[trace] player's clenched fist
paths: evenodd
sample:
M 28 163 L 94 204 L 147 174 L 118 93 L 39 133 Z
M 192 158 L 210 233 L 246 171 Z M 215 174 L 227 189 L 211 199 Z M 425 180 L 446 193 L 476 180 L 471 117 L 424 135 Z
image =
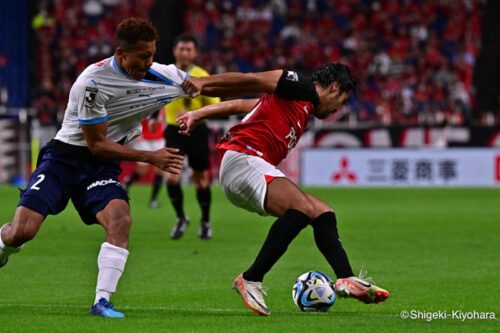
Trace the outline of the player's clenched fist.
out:
M 201 79 L 194 77 L 189 77 L 183 81 L 182 86 L 184 92 L 194 98 L 200 95 L 202 90 L 202 86 Z
M 150 163 L 165 171 L 169 172 L 173 174 L 180 174 L 182 170 L 183 166 L 184 158 L 182 155 L 177 154 L 179 150 L 172 148 L 163 148 L 152 153 L 152 157 Z

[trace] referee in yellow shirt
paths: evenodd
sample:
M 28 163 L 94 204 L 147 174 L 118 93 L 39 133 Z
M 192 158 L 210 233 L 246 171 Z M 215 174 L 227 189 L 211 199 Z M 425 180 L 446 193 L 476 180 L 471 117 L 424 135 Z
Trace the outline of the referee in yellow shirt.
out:
M 201 210 L 201 220 L 199 232 L 200 239 L 205 240 L 211 238 L 212 232 L 209 214 L 211 202 L 211 196 L 209 172 L 209 147 L 208 143 L 209 135 L 209 129 L 205 123 L 198 125 L 190 136 L 179 135 L 179 129 L 176 119 L 182 113 L 191 111 L 212 104 L 220 102 L 219 98 L 200 96 L 194 99 L 188 98 L 181 98 L 174 101 L 165 106 L 165 112 L 167 125 L 165 131 L 166 147 L 180 148 L 180 153 L 187 156 L 189 165 L 192 170 L 192 179 L 196 190 L 196 194 Z M 176 66 L 186 72 L 191 76 L 197 77 L 209 75 L 205 70 L 194 63 L 198 54 L 198 41 L 194 36 L 183 34 L 176 38 L 173 49 L 173 53 L 176 60 Z M 178 239 L 182 237 L 190 222 L 185 214 L 183 204 L 183 194 L 180 182 L 181 176 L 167 173 L 167 191 L 177 216 L 177 221 L 171 232 L 171 239 Z

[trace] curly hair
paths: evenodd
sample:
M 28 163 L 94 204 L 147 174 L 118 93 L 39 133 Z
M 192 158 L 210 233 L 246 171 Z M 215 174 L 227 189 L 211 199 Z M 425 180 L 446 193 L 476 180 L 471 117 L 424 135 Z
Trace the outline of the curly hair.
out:
M 140 41 L 148 42 L 158 40 L 159 36 L 158 32 L 155 26 L 149 20 L 140 18 L 129 18 L 120 22 L 117 28 L 115 37 L 116 47 L 131 47 Z
M 355 93 L 357 84 L 355 79 L 353 76 L 349 67 L 343 64 L 339 63 L 327 63 L 313 69 L 311 74 L 313 81 L 317 82 L 321 87 L 326 87 L 332 83 L 336 81 L 339 85 L 341 90 L 348 93 L 353 92 Z

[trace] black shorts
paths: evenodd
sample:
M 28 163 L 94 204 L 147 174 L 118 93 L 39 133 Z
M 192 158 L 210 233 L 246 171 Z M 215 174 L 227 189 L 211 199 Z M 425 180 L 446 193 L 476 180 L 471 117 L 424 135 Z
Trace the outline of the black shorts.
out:
M 69 145 L 55 140 L 53 140 L 40 150 L 36 169 L 33 173 L 27 186 L 22 192 L 18 206 L 23 206 L 36 212 L 45 217 L 50 214 L 56 215 L 65 209 L 70 199 L 85 224 L 98 223 L 96 216 L 112 199 L 121 199 L 128 202 L 128 197 L 123 187 L 117 179 L 121 171 L 118 161 L 99 159 L 92 156 L 85 147 L 78 147 Z
M 190 136 L 187 136 L 179 134 L 179 126 L 167 125 L 164 133 L 165 135 L 166 147 L 179 149 L 182 155 L 187 155 L 188 159 L 188 163 L 191 168 L 196 171 L 204 171 L 209 169 L 209 129 L 205 123 L 202 123 L 193 130 Z

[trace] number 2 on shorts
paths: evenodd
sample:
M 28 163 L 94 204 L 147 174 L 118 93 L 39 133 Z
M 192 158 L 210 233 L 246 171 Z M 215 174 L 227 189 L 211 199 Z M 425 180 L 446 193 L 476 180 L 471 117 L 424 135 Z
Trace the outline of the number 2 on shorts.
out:
M 40 188 L 36 185 L 38 185 L 45 179 L 45 175 L 43 174 L 41 174 L 37 176 L 38 180 L 32 185 L 30 189 L 35 190 L 40 190 Z

